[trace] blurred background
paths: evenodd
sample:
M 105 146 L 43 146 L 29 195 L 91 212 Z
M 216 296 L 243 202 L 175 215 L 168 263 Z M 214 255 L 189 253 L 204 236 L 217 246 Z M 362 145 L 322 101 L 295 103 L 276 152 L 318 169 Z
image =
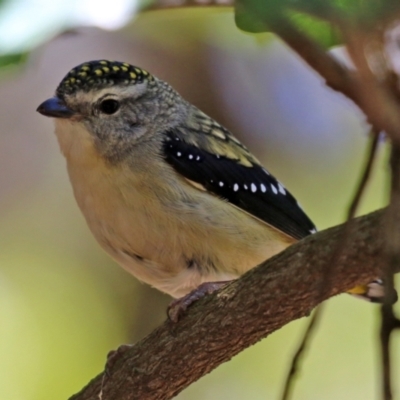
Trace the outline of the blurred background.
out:
M 131 0 L 98 1 L 0 0 L 0 400 L 44 400 L 65 399 L 82 388 L 92 377 L 103 370 L 107 352 L 124 343 L 135 343 L 163 321 L 169 298 L 138 282 L 110 260 L 94 241 L 74 201 L 65 166 L 53 133 L 52 121 L 35 112 L 36 107 L 53 93 L 60 80 L 75 65 L 93 59 L 114 59 L 140 66 L 173 85 L 183 96 L 233 131 L 291 191 L 320 229 L 343 222 L 364 164 L 368 138 L 368 127 L 361 113 L 341 95 L 326 88 L 322 80 L 276 38 L 269 34 L 246 35 L 235 27 L 232 10 L 228 8 L 181 9 L 137 12 L 139 5 Z M 330 300 L 296 387 L 295 399 L 377 399 L 379 392 L 379 311 L 377 306 L 343 295 Z M 180 400 L 277 399 L 293 352 L 307 323 L 304 319 L 292 323 L 236 357 L 190 387 L 178 396 Z M 361 214 L 383 207 L 387 199 L 387 147 L 382 141 L 376 166 L 360 209 Z M 394 377 L 399 375 L 399 343 L 396 337 L 393 343 Z

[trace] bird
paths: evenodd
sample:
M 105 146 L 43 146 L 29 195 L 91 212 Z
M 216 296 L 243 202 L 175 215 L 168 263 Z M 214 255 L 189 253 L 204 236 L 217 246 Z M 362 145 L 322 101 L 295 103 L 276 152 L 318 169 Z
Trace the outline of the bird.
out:
M 80 64 L 69 71 L 57 87 L 55 95 L 42 103 L 37 109 L 38 113 L 55 119 L 55 132 L 62 152 L 66 159 L 68 172 L 76 201 L 92 233 L 102 248 L 126 270 L 140 280 L 176 299 L 184 298 L 202 287 L 219 287 L 218 282 L 229 282 L 296 242 L 316 232 L 316 227 L 287 188 L 268 171 L 259 161 L 231 132 L 183 98 L 168 84 L 145 70 L 125 62 L 105 60 L 95 60 Z M 382 281 L 378 279 L 366 285 L 357 286 L 349 293 L 379 302 L 383 296 Z

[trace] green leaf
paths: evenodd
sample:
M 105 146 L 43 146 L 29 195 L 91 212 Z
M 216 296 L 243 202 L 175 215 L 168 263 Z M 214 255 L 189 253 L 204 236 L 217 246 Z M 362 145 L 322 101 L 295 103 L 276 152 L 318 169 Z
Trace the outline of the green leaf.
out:
M 269 31 L 266 21 L 268 21 L 275 17 L 281 16 L 287 2 L 287 0 L 235 0 L 235 22 L 238 28 L 248 32 L 257 33 Z
M 288 15 L 289 18 L 299 30 L 305 33 L 325 48 L 329 48 L 336 45 L 341 44 L 341 39 L 336 30 L 329 22 L 323 21 L 305 14 L 294 12 L 289 12 Z
M 12 68 L 17 66 L 22 63 L 26 61 L 27 55 L 26 53 L 19 53 L 17 54 L 9 54 L 1 55 L 0 58 L 0 70 Z
M 383 21 L 396 13 L 400 13 L 400 2 L 397 0 L 280 0 L 237 0 L 235 7 L 235 20 L 238 27 L 243 30 L 250 32 L 264 32 L 268 30 L 267 22 L 273 23 L 275 18 L 280 18 L 289 14 L 291 19 L 313 36 L 318 38 L 321 33 L 323 36 L 323 42 L 328 43 L 336 43 L 337 38 L 329 39 L 330 33 L 328 28 L 330 23 L 329 20 L 333 9 L 345 15 L 348 20 L 363 23 L 365 27 L 376 27 Z M 317 23 L 319 14 L 325 22 Z

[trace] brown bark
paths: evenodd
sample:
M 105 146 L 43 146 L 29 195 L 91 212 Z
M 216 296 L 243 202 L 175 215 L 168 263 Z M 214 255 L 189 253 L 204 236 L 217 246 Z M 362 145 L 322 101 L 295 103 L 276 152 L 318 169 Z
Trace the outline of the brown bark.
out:
M 198 301 L 177 324 L 167 321 L 143 340 L 122 353 L 110 369 L 107 376 L 100 375 L 92 380 L 80 393 L 73 396 L 70 400 L 133 400 L 170 399 L 192 383 L 238 353 L 291 321 L 308 315 L 319 302 L 349 289 L 356 285 L 368 282 L 380 275 L 384 256 L 383 211 L 378 211 L 352 221 L 351 233 L 336 261 L 330 268 L 329 285 L 321 296 L 320 290 L 327 262 L 330 262 L 345 229 L 343 225 L 332 228 L 309 237 L 260 265 L 219 291 Z

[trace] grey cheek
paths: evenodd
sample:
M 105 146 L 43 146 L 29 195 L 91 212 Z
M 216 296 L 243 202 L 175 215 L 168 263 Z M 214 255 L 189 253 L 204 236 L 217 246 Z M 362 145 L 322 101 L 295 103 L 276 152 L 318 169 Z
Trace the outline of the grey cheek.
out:
M 131 122 L 128 124 L 123 126 L 123 135 L 121 135 L 123 138 L 133 140 L 137 139 L 145 135 L 146 131 L 147 131 L 145 125 L 142 124 L 138 122 Z

